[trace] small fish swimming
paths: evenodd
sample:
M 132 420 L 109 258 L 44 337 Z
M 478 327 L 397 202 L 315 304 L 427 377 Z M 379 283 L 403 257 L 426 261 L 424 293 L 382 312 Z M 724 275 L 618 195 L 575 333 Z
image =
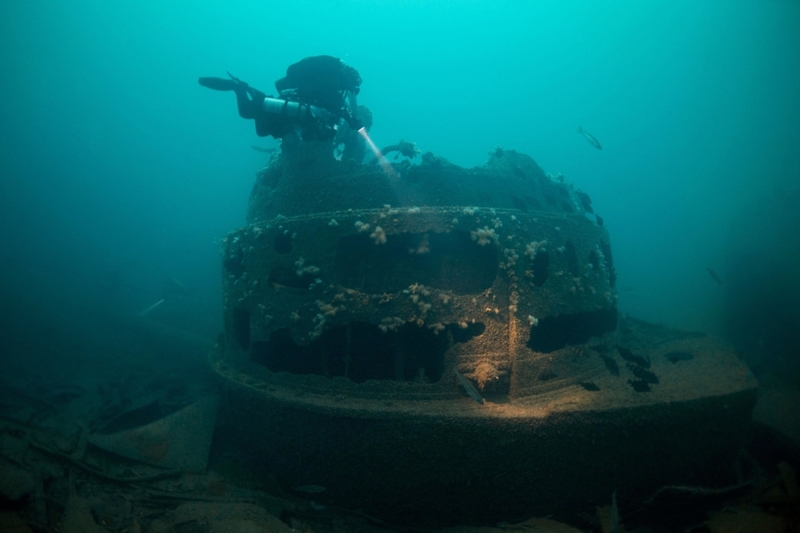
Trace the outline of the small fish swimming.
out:
M 471 398 L 472 397 L 478 404 L 483 404 L 484 400 L 478 391 L 458 370 L 454 365 L 453 370 L 459 382 Z
M 721 285 L 721 280 L 717 273 L 712 269 L 709 267 L 707 267 L 707 270 L 710 276 L 720 285 Z
M 582 134 L 591 145 L 599 150 L 602 150 L 602 147 L 598 140 L 592 135 L 585 131 L 579 125 L 578 133 Z

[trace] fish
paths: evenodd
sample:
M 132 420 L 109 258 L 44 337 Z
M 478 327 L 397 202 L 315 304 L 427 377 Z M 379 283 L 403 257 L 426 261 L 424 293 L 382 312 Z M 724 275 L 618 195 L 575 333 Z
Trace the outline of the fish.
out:
M 458 370 L 454 365 L 453 370 L 458 380 L 461 385 L 465 390 L 469 396 L 473 398 L 476 402 L 480 404 L 484 404 L 484 400 L 478 391 Z
M 578 133 L 582 134 L 591 145 L 599 150 L 602 150 L 602 147 L 598 140 L 592 135 L 585 131 L 579 125 Z
M 707 270 L 710 276 L 720 285 L 721 285 L 721 280 L 717 273 L 712 269 L 709 267 L 707 267 Z

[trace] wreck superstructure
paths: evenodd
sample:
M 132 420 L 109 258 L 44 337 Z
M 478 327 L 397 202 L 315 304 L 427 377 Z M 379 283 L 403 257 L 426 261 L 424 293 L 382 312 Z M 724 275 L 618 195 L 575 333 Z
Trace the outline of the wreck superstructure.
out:
M 313 484 L 327 487 L 330 502 L 359 501 L 372 512 L 397 517 L 411 507 L 423 516 L 446 504 L 454 516 L 484 518 L 519 512 L 537 498 L 533 511 L 550 509 L 566 498 L 592 498 L 626 484 L 643 490 L 664 481 L 710 476 L 739 446 L 708 442 L 708 431 L 726 435 L 731 444 L 739 441 L 755 396 L 755 381 L 725 346 L 708 337 L 680 334 L 634 322 L 618 323 L 615 273 L 608 231 L 588 216 L 592 201 L 572 185 L 546 175 L 530 157 L 513 151 L 495 149 L 485 165 L 467 170 L 427 153 L 419 165 L 365 165 L 334 159 L 328 144 L 288 140 L 259 174 L 251 196 L 246 226 L 228 234 L 222 245 L 225 337 L 211 363 L 224 386 L 230 432 L 239 435 L 253 462 L 289 486 Z M 633 458 L 643 456 L 631 434 L 631 423 L 675 457 L 697 456 L 707 463 L 697 472 L 664 458 L 619 466 L 619 452 Z M 575 487 L 582 468 L 594 461 L 610 473 Z M 715 421 L 675 440 L 675 423 L 695 423 L 711 415 Z M 686 354 L 677 365 L 667 355 Z M 720 413 L 722 403 L 737 408 Z M 482 486 L 479 496 L 469 486 Z
M 615 275 L 607 231 L 587 218 L 578 192 L 551 180 L 530 158 L 512 151 L 496 150 L 485 167 L 466 170 L 431 156 L 401 177 L 383 172 L 378 166 L 353 166 L 335 160 L 320 146 L 301 144 L 290 157 L 282 156 L 260 174 L 251 199 L 248 226 L 228 236 L 224 253 L 226 329 L 231 335 L 227 357 L 255 360 L 273 371 L 347 378 L 355 383 L 386 381 L 405 391 L 456 398 L 462 395 L 451 379 L 440 379 L 454 365 L 488 395 L 509 399 L 590 379 L 604 367 L 600 359 L 558 351 L 616 331 Z

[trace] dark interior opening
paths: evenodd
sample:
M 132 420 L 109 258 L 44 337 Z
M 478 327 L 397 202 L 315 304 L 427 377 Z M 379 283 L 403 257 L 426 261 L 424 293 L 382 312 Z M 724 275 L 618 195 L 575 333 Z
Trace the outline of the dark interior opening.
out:
M 296 270 L 285 266 L 278 266 L 271 269 L 268 279 L 268 283 L 273 286 L 289 287 L 295 289 L 309 290 L 311 284 L 314 283 L 315 276 L 308 272 L 304 272 L 299 276 Z
M 233 332 L 235 337 L 235 341 L 242 350 L 247 350 L 250 345 L 250 337 L 251 333 L 250 320 L 250 312 L 244 309 L 235 308 L 233 311 Z
M 239 249 L 238 253 L 233 253 L 228 256 L 223 262 L 223 267 L 226 272 L 231 275 L 235 276 L 237 278 L 243 274 L 244 270 L 244 265 L 243 256 Z
M 492 196 L 484 191 L 478 192 L 478 205 L 486 206 L 487 207 L 491 207 L 494 203 Z
M 282 254 L 288 254 L 292 249 L 292 239 L 288 232 L 279 233 L 275 238 L 274 243 L 274 249 L 277 253 Z
M 546 203 L 552 206 L 559 206 L 559 187 L 549 180 L 544 180 L 540 183 L 542 183 L 543 187 L 543 191 Z
M 532 206 L 534 209 L 542 207 L 541 203 L 537 198 L 536 196 L 527 195 L 524 197 L 528 204 Z M 534 183 L 536 182 L 532 182 L 530 183 Z
M 308 346 L 297 346 L 287 329 L 275 330 L 268 341 L 253 343 L 251 357 L 253 361 L 263 365 L 273 372 L 286 372 L 303 375 L 314 374 L 328 377 L 343 376 L 357 383 L 369 380 L 388 380 L 427 383 L 434 383 L 440 380 L 444 371 L 444 355 L 451 343 L 467 341 L 485 330 L 484 324 L 473 324 L 464 330 L 455 324 L 446 325 L 445 330 L 436 334 L 430 329 L 411 323 L 404 324 L 395 331 L 383 332 L 378 326 L 364 322 L 353 322 L 347 325 L 334 327 L 327 330 Z
M 448 326 L 446 332 L 452 336 L 454 342 L 466 342 L 475 337 L 479 336 L 485 332 L 485 324 L 478 322 L 468 324 L 466 328 L 456 327 L 456 325 L 452 324 Z
M 596 250 L 591 250 L 589 253 L 589 262 L 592 266 L 595 272 L 599 271 L 600 264 L 599 255 Z
M 526 213 L 529 211 L 528 206 L 525 200 L 511 193 L 511 198 L 512 202 L 516 209 Z
M 548 353 L 563 348 L 568 345 L 574 345 L 584 343 L 594 336 L 598 336 L 615 329 L 617 325 L 617 308 L 611 308 L 590 312 L 543 318 L 539 320 L 537 325 L 531 327 L 530 336 L 526 346 L 534 351 Z
M 579 276 L 578 258 L 576 249 L 574 245 L 571 241 L 567 241 L 565 245 L 565 257 L 567 261 L 567 267 L 570 273 L 574 276 Z
M 538 287 L 540 287 L 547 281 L 548 277 L 549 256 L 547 252 L 543 250 L 540 250 L 533 259 L 531 268 L 533 272 L 533 284 Z
M 452 231 L 448 233 L 405 233 L 389 236 L 385 244 L 378 244 L 366 234 L 350 235 L 338 240 L 336 255 L 336 271 L 337 281 L 344 286 L 372 293 L 397 292 L 417 283 L 433 288 L 452 291 L 457 294 L 472 294 L 481 292 L 491 287 L 497 274 L 498 264 L 497 247 L 492 245 L 480 245 L 472 239 L 469 233 L 462 231 Z

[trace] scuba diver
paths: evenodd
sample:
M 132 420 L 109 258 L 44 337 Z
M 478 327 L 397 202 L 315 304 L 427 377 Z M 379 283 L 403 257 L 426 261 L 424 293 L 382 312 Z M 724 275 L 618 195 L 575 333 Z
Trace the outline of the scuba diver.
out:
M 343 121 L 355 131 L 362 127 L 356 116 L 357 108 L 356 98 L 362 81 L 357 71 L 337 58 L 323 55 L 308 57 L 288 67 L 286 76 L 275 82 L 278 98 L 269 96 L 228 73 L 230 79 L 210 77 L 199 77 L 200 85 L 214 90 L 235 92 L 239 113 L 242 118 L 255 120 L 257 136 L 270 136 L 279 139 L 298 131 L 303 140 L 315 140 L 332 141 L 336 135 L 338 127 Z

